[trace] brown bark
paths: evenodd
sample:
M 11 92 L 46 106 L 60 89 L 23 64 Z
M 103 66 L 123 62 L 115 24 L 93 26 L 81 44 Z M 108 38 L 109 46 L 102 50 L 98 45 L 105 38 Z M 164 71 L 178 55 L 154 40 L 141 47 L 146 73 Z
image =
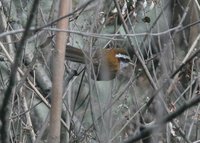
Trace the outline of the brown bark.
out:
M 64 65 L 66 41 L 67 37 L 66 38 L 67 34 L 64 32 L 57 32 L 56 35 L 56 48 L 53 57 L 53 69 L 52 87 L 52 91 L 51 104 L 50 125 L 50 130 L 48 140 L 49 143 L 59 143 L 60 141 L 60 129 L 61 123 L 60 121 L 61 117 L 62 103 L 63 85 Z M 69 4 L 70 4 L 69 0 L 60 0 L 59 11 L 59 17 L 61 17 L 69 13 Z M 61 29 L 65 29 L 68 28 L 68 18 L 60 20 L 57 24 L 57 28 Z

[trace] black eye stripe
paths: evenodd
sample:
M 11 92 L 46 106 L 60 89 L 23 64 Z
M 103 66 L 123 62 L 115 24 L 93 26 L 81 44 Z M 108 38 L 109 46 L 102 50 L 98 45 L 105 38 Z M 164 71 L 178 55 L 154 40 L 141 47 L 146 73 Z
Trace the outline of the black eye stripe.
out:
M 126 62 L 130 62 L 130 59 L 128 58 L 121 58 L 123 57 L 117 59 L 121 60 L 119 61 Z

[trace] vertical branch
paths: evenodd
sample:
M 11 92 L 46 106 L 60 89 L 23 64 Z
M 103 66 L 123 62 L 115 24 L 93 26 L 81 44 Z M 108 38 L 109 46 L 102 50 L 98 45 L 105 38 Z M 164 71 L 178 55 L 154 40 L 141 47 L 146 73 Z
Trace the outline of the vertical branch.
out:
M 53 67 L 52 71 L 53 75 L 52 80 L 52 91 L 51 104 L 50 123 L 50 130 L 48 140 L 49 143 L 59 143 L 60 141 L 60 129 L 61 123 L 60 125 L 62 103 L 63 83 L 64 68 L 65 50 L 66 44 L 67 34 L 63 32 L 57 32 L 56 35 L 56 48 L 53 56 Z M 60 0 L 59 11 L 59 17 L 61 17 L 69 13 L 69 4 L 70 6 L 69 0 Z M 60 29 L 64 29 L 68 28 L 68 18 L 60 20 L 57 24 L 57 27 Z

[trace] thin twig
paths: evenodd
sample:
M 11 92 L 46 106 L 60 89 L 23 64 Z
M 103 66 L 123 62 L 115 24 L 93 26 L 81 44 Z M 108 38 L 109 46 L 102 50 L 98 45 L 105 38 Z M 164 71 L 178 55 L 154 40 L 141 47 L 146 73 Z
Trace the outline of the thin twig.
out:
M 134 46 L 132 43 L 131 39 L 129 38 L 131 37 L 127 37 L 130 44 L 133 49 L 135 55 L 138 59 L 139 63 L 142 65 L 142 69 L 143 68 L 146 75 L 150 83 L 154 89 L 158 89 L 158 88 L 151 75 L 144 61 L 141 57 L 138 51 Z M 117 0 L 114 0 L 116 7 L 117 8 L 120 19 L 122 22 L 124 29 L 127 35 L 128 33 L 129 35 L 129 31 L 127 26 L 122 15 L 119 4 Z

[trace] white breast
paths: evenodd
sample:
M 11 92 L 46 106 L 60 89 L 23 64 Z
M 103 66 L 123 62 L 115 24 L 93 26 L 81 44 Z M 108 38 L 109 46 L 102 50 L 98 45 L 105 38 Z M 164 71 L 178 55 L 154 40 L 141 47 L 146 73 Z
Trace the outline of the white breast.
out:
M 129 66 L 129 63 L 121 61 L 120 62 L 120 70 L 121 70 Z

